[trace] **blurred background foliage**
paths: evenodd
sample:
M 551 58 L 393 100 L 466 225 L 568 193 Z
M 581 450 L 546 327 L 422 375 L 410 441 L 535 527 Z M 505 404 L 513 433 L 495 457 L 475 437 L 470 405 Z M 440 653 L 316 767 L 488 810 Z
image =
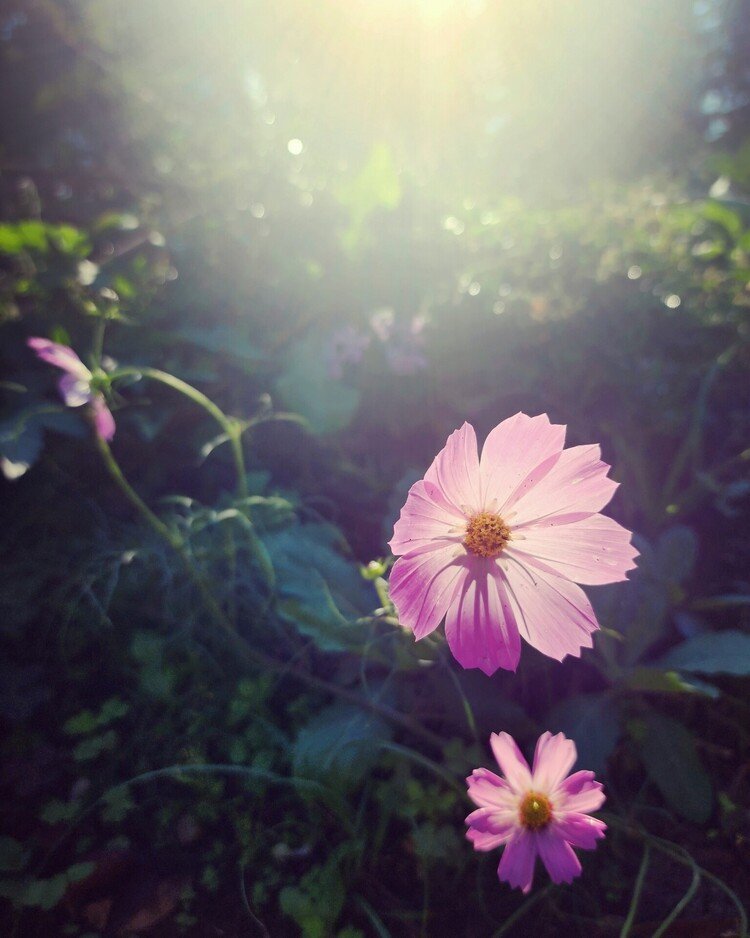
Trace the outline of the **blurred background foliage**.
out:
M 505 4 L 467 0 L 348 0 L 259 2 L 11 0 L 0 14 L 0 316 L 3 587 L 0 602 L 3 827 L 0 854 L 4 934 L 327 935 L 672 934 L 741 934 L 750 891 L 748 738 L 750 438 L 750 7 L 745 0 Z M 481 435 L 519 409 L 568 424 L 568 443 L 599 441 L 620 485 L 610 513 L 635 531 L 642 556 L 632 582 L 590 591 L 604 627 L 594 650 L 558 666 L 526 647 L 518 675 L 461 672 L 437 636 L 415 645 L 394 620 L 387 596 L 387 540 L 407 491 L 453 428 L 468 418 Z M 566 731 L 606 784 L 611 832 L 574 887 L 539 886 L 528 901 L 497 885 L 494 858 L 475 855 L 463 839 L 464 775 L 488 761 L 487 734 L 507 729 L 528 749 L 545 728 Z M 104 330 L 104 366 L 157 367 L 197 386 L 242 423 L 247 493 L 237 494 L 229 441 L 189 399 L 136 374 L 114 390 L 115 454 L 135 489 L 168 525 L 214 598 L 210 607 L 180 556 L 140 520 L 106 475 L 80 413 L 63 409 L 52 374 L 23 345 L 30 334 L 70 343 L 86 360 Z

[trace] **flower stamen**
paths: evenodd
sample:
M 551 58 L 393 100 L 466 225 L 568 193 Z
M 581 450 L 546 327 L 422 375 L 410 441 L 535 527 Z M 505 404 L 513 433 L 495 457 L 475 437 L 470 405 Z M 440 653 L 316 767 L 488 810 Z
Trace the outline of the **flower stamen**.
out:
M 520 823 L 529 830 L 536 831 L 546 826 L 552 818 L 552 806 L 550 800 L 544 795 L 533 791 L 526 794 L 520 803 L 519 810 Z
M 472 515 L 469 520 L 463 542 L 464 547 L 472 553 L 485 558 L 493 558 L 499 555 L 510 540 L 511 532 L 504 520 L 497 514 L 485 511 Z

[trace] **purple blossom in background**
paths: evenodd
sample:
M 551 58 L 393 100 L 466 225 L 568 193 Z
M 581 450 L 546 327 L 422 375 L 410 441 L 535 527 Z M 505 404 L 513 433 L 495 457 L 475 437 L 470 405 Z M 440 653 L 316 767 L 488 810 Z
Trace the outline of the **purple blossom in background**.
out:
M 66 405 L 72 408 L 90 404 L 93 415 L 96 432 L 103 439 L 110 442 L 115 432 L 115 421 L 102 393 L 92 389 L 91 383 L 94 376 L 71 348 L 41 337 L 32 337 L 27 340 L 28 345 L 40 359 L 66 372 L 58 383 L 59 391 Z
M 390 308 L 382 308 L 373 313 L 369 321 L 374 333 L 385 346 L 384 352 L 387 365 L 393 373 L 401 376 L 412 375 L 428 367 L 428 362 L 424 349 L 424 339 L 423 332 L 427 319 L 422 315 L 415 316 L 406 324 L 396 323 L 394 310 Z
M 337 380 L 342 378 L 344 366 L 348 364 L 358 364 L 362 358 L 371 341 L 370 336 L 350 324 L 333 333 L 328 351 L 328 373 L 330 377 Z

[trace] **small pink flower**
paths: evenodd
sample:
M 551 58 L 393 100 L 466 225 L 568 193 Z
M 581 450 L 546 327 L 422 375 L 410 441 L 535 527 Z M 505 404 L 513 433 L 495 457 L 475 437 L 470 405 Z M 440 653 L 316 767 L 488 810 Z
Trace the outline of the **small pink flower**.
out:
M 59 391 L 66 405 L 72 408 L 89 404 L 93 413 L 95 428 L 99 436 L 108 441 L 113 438 L 115 431 L 114 419 L 101 392 L 93 390 L 91 384 L 93 375 L 71 348 L 40 337 L 32 337 L 27 340 L 28 345 L 40 359 L 59 368 L 65 372 L 58 384 Z
M 586 813 L 600 809 L 605 799 L 601 784 L 595 780 L 593 772 L 582 770 L 568 776 L 577 756 L 575 743 L 561 733 L 554 735 L 546 731 L 538 740 L 531 770 L 512 737 L 503 732 L 491 735 L 490 742 L 494 755 L 504 775 L 504 779 L 484 768 L 475 769 L 467 779 L 469 797 L 479 807 L 467 817 L 467 837 L 478 851 L 487 851 L 505 845 L 498 869 L 498 878 L 527 893 L 532 886 L 536 857 L 540 857 L 554 883 L 569 883 L 581 873 L 581 865 L 572 848 L 593 849 L 606 830 L 606 824 Z
M 605 584 L 626 579 L 638 553 L 630 543 L 630 532 L 598 512 L 611 498 L 618 484 L 606 477 L 610 467 L 601 460 L 597 444 L 564 448 L 565 426 L 551 424 L 546 415 L 531 417 L 520 413 L 498 424 L 489 434 L 479 459 L 475 430 L 467 423 L 452 434 L 422 480 L 412 485 L 389 545 L 397 557 L 390 579 L 390 595 L 402 623 L 420 639 L 433 632 L 445 617 L 446 640 L 462 667 L 478 667 L 490 676 L 499 668 L 515 670 L 520 659 L 520 636 L 543 653 L 558 660 L 593 645 L 592 633 L 599 628 L 594 612 L 579 584 Z

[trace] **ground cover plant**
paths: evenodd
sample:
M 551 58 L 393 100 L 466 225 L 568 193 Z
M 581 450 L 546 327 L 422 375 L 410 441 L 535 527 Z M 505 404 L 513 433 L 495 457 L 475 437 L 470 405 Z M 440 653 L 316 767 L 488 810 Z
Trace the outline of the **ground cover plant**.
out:
M 0 924 L 7 935 L 302 935 L 307 936 L 746 935 L 749 890 L 750 460 L 750 153 L 747 121 L 746 4 L 582 4 L 577 17 L 559 4 L 512 12 L 481 3 L 346 4 L 138 3 L 16 3 L 0 15 L 3 138 L 0 144 L 0 450 L 3 565 L 0 679 Z

